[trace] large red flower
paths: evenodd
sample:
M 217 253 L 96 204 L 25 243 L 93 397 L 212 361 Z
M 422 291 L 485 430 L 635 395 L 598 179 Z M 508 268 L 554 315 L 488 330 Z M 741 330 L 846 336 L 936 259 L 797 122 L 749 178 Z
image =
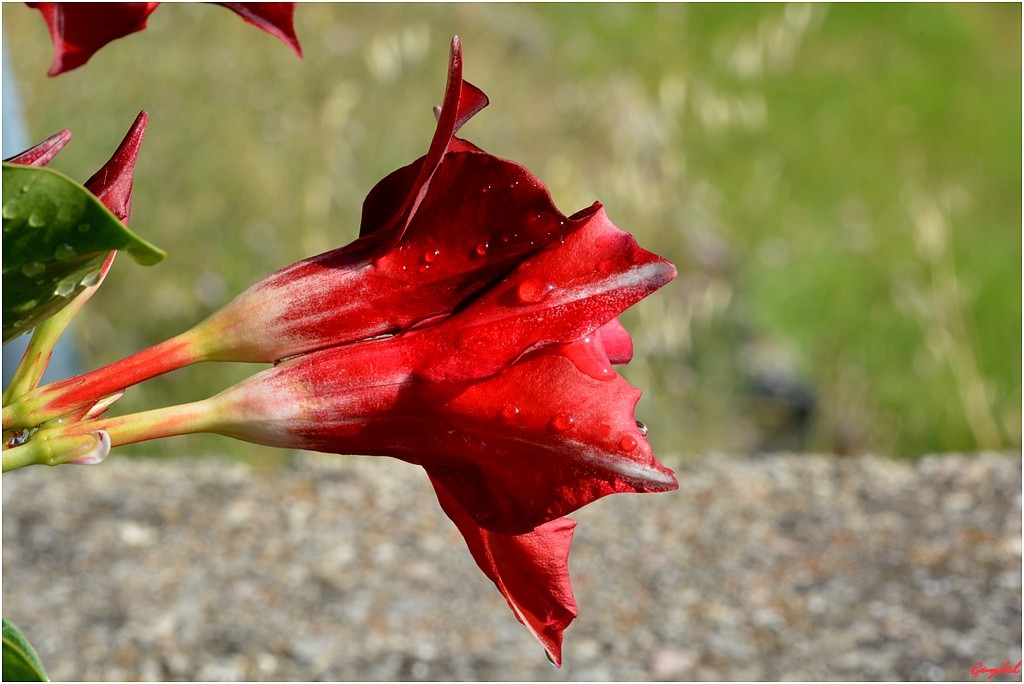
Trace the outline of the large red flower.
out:
M 146 28 L 148 18 L 161 2 L 93 3 L 62 2 L 25 3 L 39 10 L 48 28 L 54 48 L 54 58 L 47 75 L 55 76 L 83 65 L 101 48 L 111 42 Z M 279 38 L 301 58 L 302 53 L 293 25 L 294 3 L 217 3 L 232 10 L 246 21 Z
M 17 410 L 37 422 L 64 414 L 83 404 L 165 372 L 202 360 L 272 362 L 295 355 L 436 323 L 549 243 L 558 242 L 582 226 L 583 218 L 565 216 L 554 205 L 544 184 L 521 165 L 486 154 L 471 144 L 454 137 L 461 125 L 488 104 L 485 94 L 462 78 L 463 63 L 460 44 L 456 38 L 452 44 L 447 85 L 435 132 L 426 156 L 384 178 L 366 197 L 359 238 L 347 246 L 295 263 L 257 282 L 216 313 L 187 332 L 111 366 L 43 388 L 4 413 L 7 418 Z
M 255 375 L 210 401 L 205 429 L 265 444 L 331 452 L 391 455 L 423 466 L 485 528 L 507 534 L 520 534 L 612 492 L 659 491 L 676 487 L 673 475 L 656 462 L 632 414 L 640 394 L 613 371 L 601 327 L 676 275 L 672 264 L 638 246 L 632 237 L 616 228 L 598 206 L 576 216 L 582 227 L 526 261 L 457 314 L 432 326 L 302 355 Z M 616 358 L 624 355 L 621 327 L 613 323 L 609 330 Z

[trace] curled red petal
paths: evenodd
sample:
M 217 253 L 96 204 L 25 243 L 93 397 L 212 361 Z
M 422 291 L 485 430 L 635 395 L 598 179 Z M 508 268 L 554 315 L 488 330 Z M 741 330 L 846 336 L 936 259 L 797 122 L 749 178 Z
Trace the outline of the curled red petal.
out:
M 34 146 L 3 161 L 10 163 L 38 167 L 46 166 L 71 139 L 72 135 L 68 129 L 64 129 Z
M 361 229 L 361 236 L 373 233 L 382 235 L 390 248 L 401 239 L 425 194 L 433 176 L 449 148 L 455 133 L 466 121 L 488 104 L 487 97 L 482 91 L 463 80 L 463 60 L 461 43 L 457 35 L 451 41 L 448 75 L 443 102 L 434 135 L 426 154 L 418 163 L 417 173 L 410 187 L 405 192 L 404 200 L 388 221 L 379 224 L 369 223 L 364 220 Z
M 303 57 L 302 49 L 294 29 L 294 2 L 265 2 L 243 3 L 221 2 L 216 4 L 231 10 L 247 22 L 278 38 L 292 49 L 299 58 Z
M 95 52 L 110 42 L 145 28 L 148 17 L 160 2 L 134 3 L 27 3 L 40 11 L 47 25 L 54 48 L 54 58 L 47 75 L 54 76 L 76 68 L 87 62 Z
M 576 216 L 584 225 L 523 262 L 501 282 L 491 287 L 446 326 L 446 336 L 435 341 L 436 362 L 418 371 L 426 378 L 439 382 L 459 382 L 496 373 L 524 353 L 548 344 L 573 342 L 605 324 L 624 310 L 674 278 L 677 272 L 670 262 L 640 247 L 632 236 L 616 228 L 599 205 L 595 205 L 589 215 L 580 212 Z
M 560 517 L 521 535 L 501 535 L 479 527 L 440 482 L 431 477 L 441 507 L 461 532 L 476 563 L 504 597 L 517 619 L 528 628 L 543 646 L 556 667 L 560 667 L 563 632 L 578 614 L 570 582 L 568 559 L 576 521 Z
M 628 364 L 632 358 L 633 348 L 631 337 L 617 317 L 612 319 L 598 329 L 597 334 L 611 364 Z
M 131 200 L 135 166 L 148 119 L 147 111 L 141 111 L 127 133 L 109 160 L 83 184 L 119 219 L 127 224 L 131 210 Z

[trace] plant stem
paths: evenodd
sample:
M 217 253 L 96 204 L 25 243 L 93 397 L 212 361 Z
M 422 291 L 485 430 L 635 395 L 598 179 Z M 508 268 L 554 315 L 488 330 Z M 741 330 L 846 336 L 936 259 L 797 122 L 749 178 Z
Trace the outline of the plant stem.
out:
M 171 436 L 213 431 L 217 413 L 211 404 L 212 399 L 195 402 L 115 417 L 102 417 L 56 428 L 52 431 L 73 430 L 77 433 L 84 432 L 104 431 L 109 435 L 112 447 Z M 37 436 L 52 432 L 44 429 Z
M 198 344 L 193 339 L 189 331 L 143 351 L 99 369 L 85 374 L 39 387 L 3 407 L 3 430 L 31 427 L 84 408 L 89 408 L 101 400 L 126 388 L 148 379 L 191 364 L 203 360 Z

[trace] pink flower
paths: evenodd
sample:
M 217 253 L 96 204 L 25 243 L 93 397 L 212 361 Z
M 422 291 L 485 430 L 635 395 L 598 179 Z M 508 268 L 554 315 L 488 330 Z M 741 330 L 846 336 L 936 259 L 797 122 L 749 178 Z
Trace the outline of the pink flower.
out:
M 146 28 L 148 18 L 160 2 L 131 3 L 96 3 L 40 2 L 26 4 L 39 10 L 48 28 L 54 48 L 54 58 L 47 75 L 55 76 L 83 65 L 101 48 L 111 42 Z M 301 58 L 301 49 L 293 27 L 294 3 L 269 3 L 217 3 L 232 10 L 246 21 L 277 37 L 290 47 Z

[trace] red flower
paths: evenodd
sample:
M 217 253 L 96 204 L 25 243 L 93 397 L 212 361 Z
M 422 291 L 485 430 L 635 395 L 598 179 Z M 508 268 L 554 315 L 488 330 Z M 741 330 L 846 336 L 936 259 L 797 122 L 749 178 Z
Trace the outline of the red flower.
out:
M 459 313 L 433 326 L 302 355 L 258 374 L 211 400 L 205 429 L 260 443 L 336 453 L 391 455 L 423 466 L 481 526 L 505 534 L 521 534 L 609 493 L 629 491 L 662 491 L 676 487 L 674 476 L 656 462 L 632 414 L 640 394 L 613 371 L 601 328 L 622 311 L 675 276 L 673 265 L 638 246 L 632 237 L 614 227 L 598 206 L 579 215 L 580 229 L 523 263 Z M 624 355 L 621 326 L 608 327 L 616 359 Z
M 134 3 L 90 3 L 41 2 L 26 4 L 39 10 L 47 25 L 54 48 L 54 58 L 47 75 L 55 76 L 83 65 L 101 48 L 111 42 L 146 28 L 148 16 L 159 6 L 160 2 Z M 301 49 L 293 27 L 294 3 L 215 3 L 229 8 L 248 22 L 281 39 L 301 57 Z
M 203 360 L 269 362 L 437 322 L 548 243 L 558 241 L 580 227 L 584 219 L 564 216 L 554 205 L 544 184 L 522 166 L 487 154 L 453 135 L 468 119 L 488 104 L 485 94 L 462 78 L 462 50 L 456 38 L 452 44 L 447 87 L 435 132 L 426 156 L 384 178 L 365 199 L 359 238 L 348 246 L 298 262 L 261 280 L 190 331 L 111 366 L 46 387 L 45 392 L 23 398 L 20 406 L 36 423 L 165 372 Z

